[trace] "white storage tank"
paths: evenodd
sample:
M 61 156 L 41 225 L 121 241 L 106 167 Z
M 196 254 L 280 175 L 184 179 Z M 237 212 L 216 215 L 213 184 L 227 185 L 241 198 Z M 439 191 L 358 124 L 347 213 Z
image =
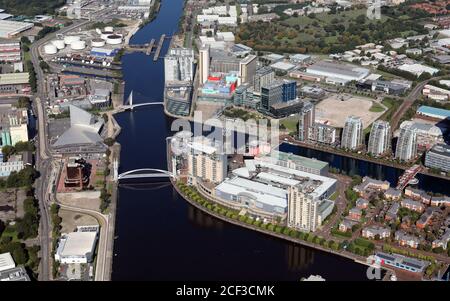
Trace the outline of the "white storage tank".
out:
M 74 42 L 76 41 L 80 41 L 80 37 L 78 36 L 66 36 L 64 39 L 64 41 L 66 45 L 70 45 Z
M 104 27 L 104 32 L 107 33 L 112 33 L 114 32 L 114 28 L 111 26 L 108 26 Z
M 105 44 L 105 40 L 101 39 L 92 39 L 91 42 L 91 46 L 94 47 L 103 47 Z
M 110 45 L 117 45 L 122 43 L 122 36 L 117 34 L 107 35 L 106 43 Z
M 65 48 L 65 44 L 64 40 L 57 39 L 59 40 L 53 40 L 51 43 L 59 50 L 61 50 Z
M 86 42 L 84 41 L 78 40 L 80 41 L 75 41 L 70 44 L 72 50 L 83 50 L 86 46 Z
M 51 44 L 47 44 L 44 46 L 44 50 L 45 54 L 47 54 L 52 55 L 57 53 L 57 49 L 55 45 Z

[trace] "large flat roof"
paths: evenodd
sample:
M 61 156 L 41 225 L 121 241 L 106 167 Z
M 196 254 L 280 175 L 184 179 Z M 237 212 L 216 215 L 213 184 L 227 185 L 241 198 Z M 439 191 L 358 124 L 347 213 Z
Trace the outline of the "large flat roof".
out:
M 433 107 L 427 106 L 420 106 L 417 111 L 419 113 L 430 115 L 440 116 L 444 118 L 449 118 L 450 116 L 450 110 L 447 110 Z
M 327 167 L 328 166 L 328 162 L 322 161 L 301 156 L 290 153 L 282 152 L 274 150 L 272 152 L 272 157 L 270 153 L 267 157 L 271 157 L 278 160 L 287 161 L 292 161 L 298 164 L 308 168 L 321 170 L 322 169 Z
M 14 268 L 16 266 L 14 261 L 10 253 L 8 252 L 6 253 L 4 253 L 0 254 L 0 271 L 2 271 Z
M 81 256 L 91 252 L 94 248 L 96 240 L 97 232 L 73 232 L 66 235 L 66 239 L 61 251 L 60 256 L 64 257 L 71 256 Z
M 324 73 L 332 74 L 336 77 L 342 76 L 355 78 L 356 79 L 362 79 L 370 73 L 369 69 L 363 68 L 356 66 L 348 64 L 332 62 L 333 61 L 320 61 L 308 67 L 307 70 L 308 73 L 318 74 L 320 75 Z
M 259 202 L 273 206 L 276 206 L 284 208 L 287 207 L 287 194 L 286 190 L 276 187 L 258 182 L 241 178 L 240 177 L 236 177 L 231 179 L 226 180 L 217 186 L 216 190 L 235 195 L 243 193 L 249 194 L 256 198 Z
M 9 37 L 11 36 L 19 33 L 33 27 L 35 25 L 32 23 L 28 23 L 15 21 L 1 20 L 0 21 L 0 37 Z
M 29 83 L 29 73 L 27 72 L 24 72 L 20 73 L 16 73 L 0 74 L 0 85 L 10 85 L 21 84 L 25 84 Z

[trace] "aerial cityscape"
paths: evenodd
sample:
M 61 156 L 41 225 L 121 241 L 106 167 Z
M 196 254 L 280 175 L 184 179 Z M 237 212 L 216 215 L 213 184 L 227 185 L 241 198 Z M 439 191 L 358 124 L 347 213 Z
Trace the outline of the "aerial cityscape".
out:
M 248 281 L 342 281 L 450 281 L 450 1 L 435 0 L 65 0 L 0 0 L 0 281 Z M 256 287 L 224 289 L 226 295 L 272 295 L 271 287 Z M 195 291 L 183 287 L 175 294 L 206 296 L 220 293 L 206 288 Z

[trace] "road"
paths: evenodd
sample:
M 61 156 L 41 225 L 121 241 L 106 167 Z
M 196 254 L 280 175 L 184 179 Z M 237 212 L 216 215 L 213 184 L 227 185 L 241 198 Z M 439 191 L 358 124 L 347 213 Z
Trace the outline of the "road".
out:
M 40 175 L 35 184 L 35 195 L 39 201 L 39 205 L 41 218 L 39 228 L 39 237 L 41 250 L 40 255 L 41 259 L 40 266 L 39 280 L 43 281 L 50 280 L 50 276 L 51 236 L 51 223 L 49 219 L 47 199 L 48 199 L 47 191 L 49 170 L 52 156 L 49 150 L 46 129 L 45 109 L 42 100 L 46 99 L 45 79 L 45 75 L 39 64 L 39 48 L 50 40 L 55 38 L 56 34 L 63 34 L 89 23 L 89 21 L 81 21 L 73 24 L 54 33 L 48 35 L 32 44 L 30 51 L 31 53 L 31 59 L 36 73 L 37 83 L 37 91 L 35 94 L 35 101 L 33 101 L 34 110 L 38 115 L 38 131 L 37 136 L 36 169 L 40 171 Z
M 438 77 L 434 77 L 424 81 L 417 84 L 409 94 L 404 99 L 404 100 L 397 110 L 393 115 L 390 123 L 392 131 L 394 131 L 400 125 L 398 124 L 402 117 L 413 104 L 419 96 L 425 85 L 432 80 L 437 80 L 445 77 L 447 76 L 440 76 Z

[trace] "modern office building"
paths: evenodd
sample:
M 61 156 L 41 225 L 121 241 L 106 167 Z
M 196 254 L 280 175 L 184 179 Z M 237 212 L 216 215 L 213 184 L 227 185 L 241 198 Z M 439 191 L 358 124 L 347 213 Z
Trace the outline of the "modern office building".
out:
M 312 232 L 316 231 L 325 219 L 332 211 L 335 203 L 329 200 L 316 198 L 314 194 L 308 193 L 309 188 L 301 184 L 290 186 L 288 201 L 288 216 L 287 223 L 288 227 L 297 229 L 301 231 Z
M 368 145 L 368 153 L 377 156 L 381 155 L 390 151 L 391 143 L 391 130 L 390 125 L 387 121 L 377 120 L 372 124 L 372 128 L 370 133 Z
M 245 160 L 245 166 L 232 171 L 233 178 L 227 179 L 216 187 L 213 195 L 221 202 L 225 202 L 226 205 L 238 210 L 245 208 L 250 213 L 258 216 L 272 218 L 277 216 L 283 219 L 287 217 L 289 200 L 289 193 L 290 187 L 295 186 L 303 192 L 306 197 L 314 199 L 321 206 L 317 211 L 319 214 L 317 221 L 319 223 L 323 220 L 324 216 L 331 212 L 333 203 L 328 201 L 322 202 L 336 191 L 336 180 L 317 174 L 310 173 L 294 168 L 310 164 L 307 157 L 305 162 L 302 160 L 293 162 L 288 159 L 292 154 L 283 153 L 279 152 L 280 158 L 275 154 L 274 157 L 268 156 L 256 157 L 252 160 Z M 318 162 L 327 166 L 326 162 L 315 161 Z
M 395 158 L 401 161 L 407 161 L 411 160 L 415 158 L 417 154 L 417 130 L 413 128 L 409 127 L 405 127 L 400 130 L 400 134 L 397 143 L 395 154 Z
M 360 147 L 363 143 L 363 125 L 360 117 L 353 116 L 349 116 L 347 119 L 343 130 L 341 143 L 341 147 L 346 149 L 355 150 Z
M 164 94 L 166 103 L 166 110 L 171 114 L 178 116 L 188 116 L 190 112 L 191 108 L 191 104 L 192 86 L 190 83 L 184 82 L 173 82 L 171 83 L 166 83 L 165 90 Z
M 260 94 L 261 92 L 261 87 L 263 86 L 267 86 L 274 82 L 275 80 L 275 72 L 271 68 L 266 66 L 266 67 L 261 68 L 256 71 L 253 82 L 253 88 L 256 93 Z
M 266 85 L 261 86 L 261 108 L 266 111 L 269 111 L 272 106 L 279 103 L 283 102 L 285 103 L 290 102 L 297 99 L 297 85 L 296 81 L 286 80 L 278 80 Z
M 188 160 L 188 174 L 192 183 L 196 183 L 197 179 L 204 181 L 215 183 L 220 183 L 226 178 L 227 172 L 227 157 L 225 153 L 223 153 L 218 144 L 203 136 L 193 137 L 191 141 L 187 145 L 189 149 Z
M 192 82 L 194 77 L 194 53 L 193 49 L 185 48 L 172 48 L 166 56 L 164 60 L 165 70 L 165 81 L 168 82 L 179 81 L 188 82 Z
M 303 107 L 299 113 L 299 125 L 298 132 L 299 134 L 298 139 L 301 141 L 308 141 L 311 134 L 311 132 L 315 124 L 315 106 L 311 102 L 307 102 L 305 103 L 304 103 Z
M 210 47 L 206 45 L 204 45 L 200 48 L 199 53 L 199 78 L 200 84 L 204 84 L 208 79 L 210 64 Z
M 211 58 L 210 65 L 210 72 L 213 73 L 224 73 L 224 74 L 232 72 L 239 72 L 241 59 L 234 56 L 228 52 L 223 50 L 214 49 L 210 49 L 210 54 Z
M 253 83 L 253 82 L 257 67 L 257 57 L 254 55 L 248 55 L 240 61 L 239 66 L 239 74 L 238 85 L 240 85 L 244 83 Z
M 297 97 L 297 82 L 293 80 L 283 80 L 283 102 L 288 102 L 296 99 Z
M 269 84 L 262 86 L 261 87 L 261 109 L 265 111 L 269 111 L 272 105 L 283 102 L 283 85 L 281 81 L 276 81 Z
M 72 232 L 67 234 L 62 234 L 58 244 L 58 247 L 55 253 L 55 260 L 63 264 L 80 263 L 84 264 L 92 262 L 94 255 L 97 239 L 99 228 L 98 224 L 91 226 L 78 226 L 76 232 Z
M 425 160 L 425 166 L 432 168 L 441 170 L 445 172 L 449 172 L 450 170 L 450 146 L 446 144 L 438 144 L 434 146 L 426 153 Z

